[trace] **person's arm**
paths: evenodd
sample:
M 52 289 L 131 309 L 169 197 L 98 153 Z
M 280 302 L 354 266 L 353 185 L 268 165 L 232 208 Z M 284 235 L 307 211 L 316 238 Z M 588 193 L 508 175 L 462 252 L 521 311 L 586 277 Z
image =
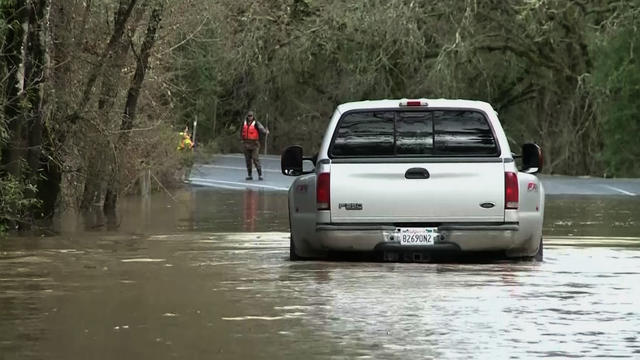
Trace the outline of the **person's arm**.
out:
M 256 121 L 256 125 L 260 133 L 267 135 L 269 134 L 269 130 L 264 127 L 259 121 Z

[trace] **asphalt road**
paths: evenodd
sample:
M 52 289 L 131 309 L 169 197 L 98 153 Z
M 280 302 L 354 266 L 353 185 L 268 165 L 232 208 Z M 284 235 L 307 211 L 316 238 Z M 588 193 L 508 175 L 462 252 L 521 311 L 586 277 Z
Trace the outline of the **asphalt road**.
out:
M 197 164 L 193 167 L 189 181 L 194 185 L 242 190 L 247 189 L 256 189 L 268 191 L 287 191 L 295 178 L 282 175 L 280 168 L 280 157 L 276 155 L 260 156 L 263 167 L 264 181 L 258 181 L 254 168 L 254 181 L 245 180 L 246 172 L 243 154 L 228 154 L 226 155 L 217 155 L 210 164 Z M 640 179 L 609 179 L 590 177 L 577 177 L 546 175 L 540 175 L 547 195 L 615 195 L 627 197 L 640 196 Z

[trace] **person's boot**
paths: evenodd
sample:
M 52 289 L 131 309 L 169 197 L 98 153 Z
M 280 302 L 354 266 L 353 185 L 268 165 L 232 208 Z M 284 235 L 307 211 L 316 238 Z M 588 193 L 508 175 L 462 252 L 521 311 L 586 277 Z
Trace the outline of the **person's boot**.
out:
M 259 170 L 258 171 L 259 180 L 264 180 L 263 178 L 261 169 Z
M 252 175 L 250 172 L 247 177 L 246 176 L 245 180 L 253 180 Z

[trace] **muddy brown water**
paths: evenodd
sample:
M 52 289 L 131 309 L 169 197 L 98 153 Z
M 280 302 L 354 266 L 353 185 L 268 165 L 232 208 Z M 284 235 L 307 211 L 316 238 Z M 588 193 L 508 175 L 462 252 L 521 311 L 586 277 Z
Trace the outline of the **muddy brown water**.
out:
M 176 192 L 174 201 L 164 194 L 124 200 L 117 220 L 69 214 L 57 222 L 58 235 L 50 237 L 11 237 L 0 241 L 0 359 L 291 359 L 416 358 L 425 359 L 640 358 L 640 200 L 630 197 L 548 197 L 544 230 L 546 245 L 544 263 L 521 262 L 418 264 L 356 262 L 288 262 L 288 228 L 286 194 L 271 192 L 242 192 L 193 188 Z

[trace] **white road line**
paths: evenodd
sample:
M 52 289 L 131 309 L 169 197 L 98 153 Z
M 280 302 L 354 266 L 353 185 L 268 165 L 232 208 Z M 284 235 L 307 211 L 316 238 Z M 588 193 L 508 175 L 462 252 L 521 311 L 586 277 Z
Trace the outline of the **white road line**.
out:
M 214 185 L 218 183 L 223 184 L 234 185 L 244 187 L 253 187 L 270 189 L 279 190 L 287 190 L 290 188 L 279 187 L 275 186 L 258 184 L 254 184 L 242 182 L 237 182 L 217 180 L 213 180 L 200 178 L 192 178 L 189 180 L 205 183 L 210 183 Z
M 246 171 L 246 167 L 241 167 L 227 166 L 215 165 L 204 164 L 200 165 L 196 165 L 197 167 L 210 168 L 230 169 Z M 277 170 L 266 169 L 262 168 L 264 172 L 277 173 L 281 173 L 281 171 Z
M 601 186 L 605 187 L 618 192 L 622 193 L 626 195 L 632 196 L 636 196 L 636 194 L 631 192 L 626 191 L 609 185 L 601 184 Z

